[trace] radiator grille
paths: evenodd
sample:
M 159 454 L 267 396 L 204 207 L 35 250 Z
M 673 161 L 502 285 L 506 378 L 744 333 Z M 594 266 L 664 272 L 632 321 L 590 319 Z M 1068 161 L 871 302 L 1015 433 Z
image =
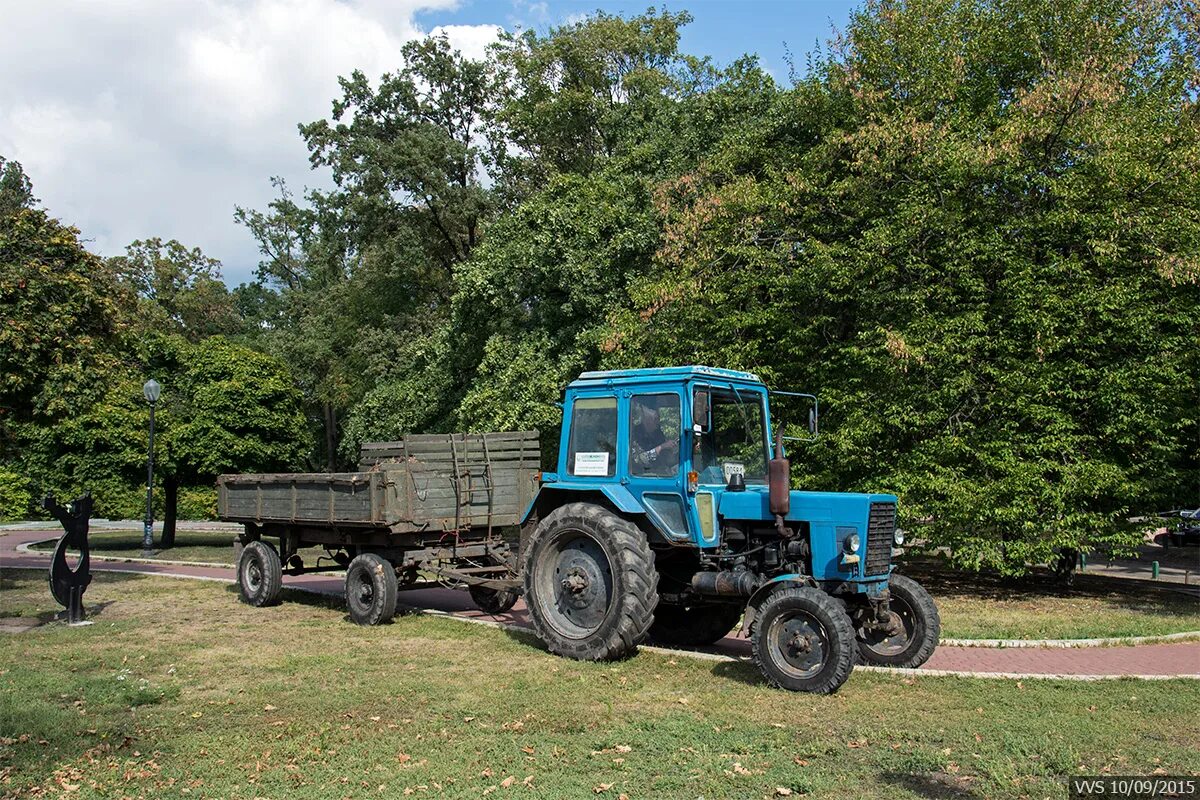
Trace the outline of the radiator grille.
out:
M 872 503 L 870 507 L 866 544 L 865 575 L 870 576 L 887 574 L 890 566 L 892 546 L 896 520 L 896 506 L 891 503 Z

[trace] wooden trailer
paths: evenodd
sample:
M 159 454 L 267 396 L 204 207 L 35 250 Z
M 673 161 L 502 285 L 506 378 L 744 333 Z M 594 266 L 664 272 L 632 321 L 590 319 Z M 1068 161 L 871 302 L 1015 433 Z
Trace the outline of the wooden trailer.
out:
M 397 589 L 427 586 L 429 581 L 470 587 L 480 606 L 512 604 L 519 588 L 511 545 L 522 515 L 537 492 L 541 456 L 538 431 L 495 433 L 414 435 L 398 441 L 365 443 L 361 449 L 359 468 L 356 472 L 222 475 L 217 479 L 219 519 L 244 524 L 238 566 L 243 598 L 257 606 L 273 602 L 279 594 L 275 572 L 286 575 L 346 568 L 348 589 L 357 576 L 356 561 L 394 573 Z M 322 545 L 327 554 L 314 564 L 305 564 L 299 550 Z

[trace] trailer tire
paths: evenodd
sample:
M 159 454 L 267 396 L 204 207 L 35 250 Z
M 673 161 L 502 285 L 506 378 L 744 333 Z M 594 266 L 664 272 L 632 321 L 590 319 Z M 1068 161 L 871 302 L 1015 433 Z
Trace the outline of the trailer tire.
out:
M 649 631 L 649 637 L 654 643 L 669 646 L 702 646 L 712 644 L 727 636 L 742 617 L 744 606 L 731 604 L 708 604 L 688 606 L 660 602 L 656 608 L 654 621 Z
M 539 523 L 523 554 L 524 594 L 534 632 L 552 653 L 569 658 L 594 661 L 620 659 L 633 654 L 652 626 L 657 598 L 658 575 L 646 536 L 636 525 L 601 506 L 579 502 L 560 506 Z
M 480 610 L 492 615 L 504 613 L 512 609 L 518 598 L 517 592 L 510 590 L 499 590 L 478 586 L 469 586 L 469 592 L 472 600 Z
M 395 570 L 391 564 L 380 555 L 373 553 L 364 553 L 355 557 L 348 565 L 345 582 L 346 602 L 352 622 L 364 626 L 385 624 L 393 618 L 396 610 L 398 590 L 398 582 Z
M 750 630 L 753 660 L 769 684 L 778 688 L 822 694 L 833 694 L 850 676 L 855 662 L 855 639 L 853 626 L 840 601 L 817 588 L 802 586 L 777 589 L 769 594 L 757 609 Z
M 890 607 L 899 617 L 904 629 L 903 635 L 891 637 L 860 630 L 856 638 L 860 662 L 873 665 L 906 668 L 916 668 L 925 663 L 933 653 L 940 638 L 940 617 L 933 599 L 921 585 L 906 576 L 893 573 L 888 581 L 891 596 Z
M 237 579 L 240 601 L 255 607 L 263 607 L 278 604 L 282 586 L 282 566 L 278 553 L 272 545 L 260 540 L 255 540 L 244 545 L 238 558 Z

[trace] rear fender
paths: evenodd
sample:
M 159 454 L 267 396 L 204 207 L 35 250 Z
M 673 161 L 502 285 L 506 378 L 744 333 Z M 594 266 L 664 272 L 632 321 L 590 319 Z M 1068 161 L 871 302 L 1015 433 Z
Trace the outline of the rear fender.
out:
M 543 485 L 523 515 L 521 525 L 523 543 L 532 532 L 538 521 L 545 518 L 557 507 L 571 502 L 588 502 L 603 506 L 633 522 L 644 531 L 652 544 L 661 544 L 683 547 L 695 546 L 691 541 L 682 542 L 672 539 L 668 532 L 661 529 L 652 515 L 648 514 L 639 499 L 622 485 L 609 483 L 597 484 L 573 484 L 563 482 Z
M 624 487 L 618 484 L 597 484 L 556 482 L 552 484 L 543 485 L 527 507 L 521 519 L 521 525 L 527 524 L 535 512 L 539 518 L 543 518 L 560 505 L 585 500 L 590 496 L 594 498 L 598 496 L 605 498 L 604 504 L 623 514 L 644 514 L 644 509 L 635 496 Z

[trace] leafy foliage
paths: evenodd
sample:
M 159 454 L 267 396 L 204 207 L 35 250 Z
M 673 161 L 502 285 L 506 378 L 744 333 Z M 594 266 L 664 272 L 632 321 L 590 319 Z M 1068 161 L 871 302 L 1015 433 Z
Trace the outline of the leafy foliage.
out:
M 222 337 L 211 337 L 183 349 L 174 398 L 167 409 L 171 417 L 165 444 L 178 474 L 187 479 L 211 479 L 222 473 L 240 471 L 263 472 L 285 470 L 299 465 L 308 446 L 305 422 L 300 406 L 300 396 L 285 366 L 272 357 L 236 344 Z
M 79 241 L 79 231 L 58 222 L 41 209 L 20 206 L 11 214 L 0 214 L 0 372 L 5 378 L 0 384 L 0 432 L 13 421 L 26 421 L 35 417 L 67 413 L 95 391 L 104 374 L 115 365 L 112 349 L 122 327 L 114 278 L 101 259 L 87 252 Z M 0 454 L 7 446 L 0 440 Z
M 206 256 L 197 248 L 189 249 L 175 239 L 165 242 L 157 238 L 132 242 L 126 249 L 126 255 L 110 259 L 110 265 L 118 280 L 122 281 L 136 297 L 135 313 L 138 327 L 147 331 L 180 333 L 193 342 L 208 336 L 238 332 L 242 326 L 242 320 L 230 294 L 221 278 L 219 261 Z
M 1191 85 L 1197 56 L 1181 46 L 1177 8 L 1097 2 L 1069 8 L 1039 2 L 959 4 L 932 2 L 869 3 L 819 65 L 754 132 L 753 146 L 736 148 L 662 188 L 658 199 L 668 220 L 657 271 L 638 286 L 639 305 L 616 319 L 612 363 L 710 362 L 756 369 L 777 383 L 817 389 L 825 402 L 825 439 L 799 456 L 803 486 L 897 490 L 911 522 L 965 565 L 1015 570 L 1049 558 L 1056 547 L 1130 547 L 1141 535 L 1126 520 L 1137 510 L 1173 504 L 1195 487 L 1198 392 L 1196 336 L 1199 131 Z
M 26 519 L 29 514 L 33 499 L 28 487 L 28 481 L 21 475 L 4 467 L 0 467 L 0 520 Z

